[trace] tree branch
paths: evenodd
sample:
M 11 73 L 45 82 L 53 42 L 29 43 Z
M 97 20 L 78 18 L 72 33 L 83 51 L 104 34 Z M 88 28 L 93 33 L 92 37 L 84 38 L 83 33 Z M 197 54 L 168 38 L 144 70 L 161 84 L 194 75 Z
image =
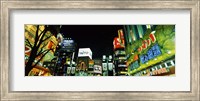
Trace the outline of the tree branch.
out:
M 43 40 L 41 41 L 45 42 L 47 39 L 51 38 L 51 35 L 49 36 Z
M 37 56 L 41 55 L 42 52 L 43 54 L 42 49 L 46 46 L 47 46 L 48 43 L 46 43 L 41 47 L 40 51 L 39 51 Z
M 47 31 L 46 26 L 45 29 L 40 33 L 39 37 L 40 37 L 47 32 L 44 31 Z
M 47 46 L 48 42 L 46 43 L 41 47 L 40 51 L 37 55 L 36 57 L 44 53 L 44 50 L 42 53 L 42 49 L 46 46 Z M 52 36 L 50 36 L 45 39 L 43 40 L 39 40 L 43 42 L 44 42 Z M 50 50 L 52 50 L 51 48 Z M 47 50 L 48 50 L 48 49 L 47 48 Z
M 47 47 L 48 42 L 44 44 L 41 48 L 41 49 L 45 47 L 46 45 Z
M 35 44 L 36 46 L 39 39 L 38 34 L 39 36 L 39 25 L 37 25 L 36 33 L 35 40 Z
M 28 46 L 32 48 L 33 47 L 28 39 L 24 40 L 28 43 Z
M 41 36 L 41 38 L 37 41 L 39 42 L 37 46 L 38 49 L 43 41 L 44 42 L 43 40 L 42 40 L 48 30 L 48 27 L 44 27 L 46 28 L 43 30 L 43 33 L 42 31 L 39 37 Z
M 41 58 L 37 61 L 33 67 L 35 67 L 43 58 L 50 50 L 50 49 L 46 51 L 47 52 L 43 54 Z
M 50 49 L 47 49 L 43 51 L 41 50 L 36 56 L 36 57 L 40 56 L 40 55 L 49 50 Z

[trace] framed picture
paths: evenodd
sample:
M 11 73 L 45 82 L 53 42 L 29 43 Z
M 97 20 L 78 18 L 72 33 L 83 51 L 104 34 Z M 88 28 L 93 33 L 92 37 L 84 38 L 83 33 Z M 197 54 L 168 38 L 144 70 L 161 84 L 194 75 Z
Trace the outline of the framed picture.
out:
M 74 1 L 67 0 L 53 1 L 44 1 L 31 0 L 27 1 L 1 1 L 1 77 L 1 100 L 192 100 L 196 101 L 200 100 L 199 94 L 200 90 L 199 69 L 199 18 L 200 0 L 192 1 L 132 1 L 128 0 L 122 1 L 117 1 L 111 0 L 107 1 L 97 0 L 92 1 L 86 0 L 82 1 L 78 0 Z M 100 34 L 105 32 L 109 28 L 115 28 L 115 32 L 110 32 L 106 34 Z M 84 29 L 96 31 L 89 34 Z M 111 47 L 106 45 L 111 43 Z M 34 50 L 35 46 L 39 50 Z M 109 54 L 104 55 L 105 51 Z M 37 40 L 43 41 L 43 43 Z M 77 47 L 75 44 L 77 41 Z M 76 32 L 79 34 L 74 34 Z

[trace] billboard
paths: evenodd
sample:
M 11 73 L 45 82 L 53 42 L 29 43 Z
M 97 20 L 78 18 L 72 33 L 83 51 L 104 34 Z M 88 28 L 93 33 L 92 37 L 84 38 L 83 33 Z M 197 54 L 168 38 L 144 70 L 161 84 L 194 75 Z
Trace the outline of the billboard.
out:
M 75 44 L 74 40 L 73 40 L 70 38 L 64 38 L 61 44 L 61 50 L 69 52 L 74 52 L 75 50 Z
M 79 48 L 78 55 L 78 57 L 90 57 L 88 58 L 92 59 L 92 52 L 90 48 Z
M 74 40 L 73 40 L 70 38 L 64 38 L 62 44 L 62 46 L 66 47 L 69 46 L 74 46 Z
M 124 45 L 122 45 L 120 39 L 117 37 L 115 37 L 113 42 L 114 50 L 124 48 Z

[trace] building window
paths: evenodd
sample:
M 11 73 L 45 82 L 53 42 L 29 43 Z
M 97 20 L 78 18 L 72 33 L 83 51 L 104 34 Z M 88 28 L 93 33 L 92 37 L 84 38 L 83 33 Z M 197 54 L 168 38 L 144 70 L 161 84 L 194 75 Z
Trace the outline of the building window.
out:
M 167 63 L 167 67 L 172 66 L 172 65 L 171 61 Z

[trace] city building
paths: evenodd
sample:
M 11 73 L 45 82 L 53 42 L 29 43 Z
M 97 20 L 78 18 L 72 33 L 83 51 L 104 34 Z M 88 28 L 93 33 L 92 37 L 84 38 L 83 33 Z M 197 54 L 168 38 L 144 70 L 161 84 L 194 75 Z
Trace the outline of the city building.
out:
M 92 60 L 92 52 L 90 48 L 79 48 L 78 55 L 77 63 L 76 70 L 76 76 L 87 76 L 88 74 L 89 65 L 89 61 Z
M 124 34 L 122 29 L 118 30 L 118 37 L 115 37 L 113 42 L 114 54 L 114 61 L 115 75 L 119 76 L 126 75 L 127 75 L 128 72 L 126 71 L 128 70 L 127 67 L 126 62 L 127 64 L 126 58 L 125 45 L 125 41 Z
M 174 75 L 175 73 L 175 25 L 126 25 L 124 26 L 125 38 L 125 42 L 126 46 L 125 48 L 127 60 L 128 72 L 129 75 L 138 76 L 149 76 L 170 75 Z
M 75 53 L 76 45 L 75 41 L 71 38 L 61 38 L 61 40 L 56 50 L 55 58 L 57 62 L 56 61 L 56 66 L 54 71 L 54 75 L 59 76 L 71 76 L 75 75 L 76 65 L 74 58 Z

